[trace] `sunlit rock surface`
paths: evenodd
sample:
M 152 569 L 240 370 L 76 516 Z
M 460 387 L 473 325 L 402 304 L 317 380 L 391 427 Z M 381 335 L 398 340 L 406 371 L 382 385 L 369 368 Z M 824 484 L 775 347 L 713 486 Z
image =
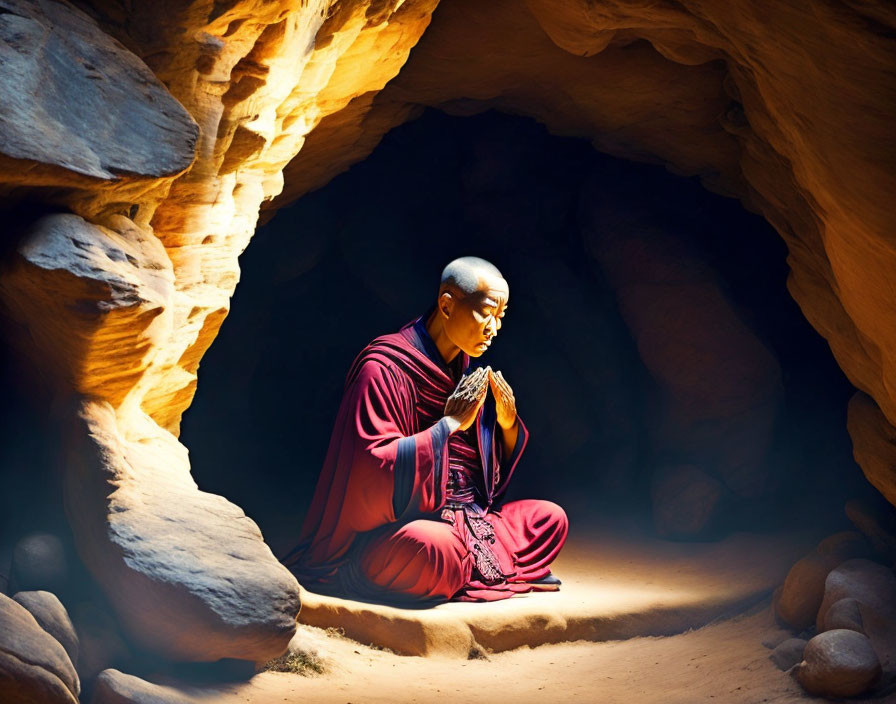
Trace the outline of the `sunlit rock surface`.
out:
M 62 424 L 69 427 L 64 443 L 66 507 L 80 555 L 103 588 L 133 640 L 148 649 L 183 660 L 213 660 L 224 657 L 263 660 L 281 654 L 293 633 L 299 605 L 297 583 L 272 555 L 255 524 L 226 499 L 199 491 L 190 475 L 187 451 L 173 435 L 153 422 L 138 406 L 143 378 L 171 324 L 171 303 L 174 293 L 172 266 L 160 242 L 122 216 L 114 222 L 119 231 L 91 224 L 70 213 L 39 218 L 25 234 L 1 286 L 7 306 L 26 324 L 46 374 L 56 374 L 56 386 L 82 396 L 68 404 Z
M 146 432 L 135 441 L 124 437 L 109 404 L 86 401 L 78 409 L 78 422 L 70 430 L 66 499 L 82 558 L 101 583 L 132 639 L 144 648 L 176 660 L 216 660 L 224 657 L 263 661 L 282 654 L 294 632 L 299 603 L 296 581 L 274 558 L 253 521 L 225 498 L 197 490 L 190 477 L 186 451 L 171 435 L 145 419 Z
M 41 627 L 32 615 L 23 606 L 4 595 L 0 594 L 0 700 L 7 702 L 36 702 L 77 704 L 80 691 L 80 683 L 71 660 L 62 645 Z
M 129 5 L 105 1 L 78 3 L 113 39 L 70 6 L 51 3 L 0 13 L 0 26 L 12 40 L 0 80 L 11 96 L 41 94 L 38 90 L 22 90 L 23 75 L 39 66 L 50 72 L 43 81 L 65 81 L 63 105 L 35 106 L 7 100 L 9 141 L 16 144 L 15 158 L 50 161 L 53 178 L 67 188 L 51 192 L 32 193 L 35 169 L 4 169 L 14 195 L 74 211 L 44 218 L 27 227 L 2 279 L 3 302 L 22 332 L 18 346 L 62 396 L 75 392 L 84 400 L 58 406 L 69 429 L 67 499 L 79 551 L 136 643 L 176 659 L 209 660 L 225 657 L 262 660 L 282 653 L 294 630 L 299 603 L 296 581 L 276 562 L 254 523 L 224 499 L 200 492 L 190 477 L 186 449 L 176 440 L 181 416 L 193 397 L 199 362 L 225 317 L 239 276 L 238 257 L 254 232 L 259 204 L 281 190 L 281 168 L 295 156 L 314 123 L 358 94 L 378 90 L 395 75 L 428 22 L 433 2 L 335 4 L 297 0 L 290 2 L 178 2 Z M 60 122 L 57 145 L 42 138 L 44 126 L 23 115 L 40 107 Z M 75 54 L 88 62 L 99 51 L 96 67 L 68 57 Z M 45 47 L 44 53 L 31 58 L 24 49 Z M 146 143 L 128 143 L 135 128 Z M 117 179 L 134 171 L 145 179 Z M 65 169 L 94 179 L 69 178 Z
M 143 181 L 179 174 L 191 164 L 198 130 L 193 120 L 142 61 L 105 33 L 90 18 L 67 3 L 56 0 L 38 3 L 21 0 L 0 1 L 0 63 L 3 77 L 0 88 L 0 184 L 90 187 L 91 182 L 114 181 L 122 177 Z

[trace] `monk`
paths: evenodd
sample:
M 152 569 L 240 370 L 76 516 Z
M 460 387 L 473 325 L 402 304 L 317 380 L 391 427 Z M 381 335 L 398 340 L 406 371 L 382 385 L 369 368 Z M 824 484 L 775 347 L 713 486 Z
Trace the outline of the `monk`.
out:
M 509 297 L 509 286 L 495 265 L 477 257 L 464 257 L 448 263 L 442 274 L 436 306 L 427 314 L 405 325 L 397 332 L 377 338 L 361 351 L 350 369 L 325 462 L 296 548 L 283 559 L 304 586 L 314 591 L 367 601 L 424 605 L 448 600 L 491 601 L 534 590 L 556 590 L 560 583 L 549 568 L 567 538 L 568 521 L 561 507 L 546 500 L 503 501 L 504 494 L 526 445 L 529 433 L 517 414 L 514 393 L 502 373 L 487 366 L 470 370 L 470 361 L 488 350 L 503 323 Z

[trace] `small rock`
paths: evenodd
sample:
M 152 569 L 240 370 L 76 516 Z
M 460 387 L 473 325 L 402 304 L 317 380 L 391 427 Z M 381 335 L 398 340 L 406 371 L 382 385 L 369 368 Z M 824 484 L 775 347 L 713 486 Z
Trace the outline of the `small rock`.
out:
M 100 673 L 96 681 L 93 695 L 91 699 L 91 704 L 194 704 L 195 699 L 184 694 L 173 687 L 154 684 L 132 675 L 126 674 L 114 669 L 107 669 Z
M 826 631 L 842 629 L 851 630 L 865 635 L 862 616 L 860 610 L 860 604 L 855 598 L 844 598 L 831 605 L 824 616 L 823 631 Z
M 69 657 L 61 644 L 42 628 L 28 610 L 5 595 L 0 595 L 0 702 L 32 702 L 44 704 L 77 704 L 80 687 L 80 682 Z
M 852 598 L 880 613 L 892 611 L 896 605 L 896 576 L 891 569 L 869 560 L 856 559 L 847 561 L 840 565 L 828 575 L 825 586 L 824 598 L 819 610 L 817 623 L 820 630 L 823 625 L 827 611 L 835 603 L 845 598 Z
M 68 613 L 64 606 L 54 594 L 44 591 L 28 591 L 16 593 L 12 598 L 27 609 L 34 617 L 40 626 L 57 640 L 63 646 L 75 666 L 78 661 L 79 641 L 73 625 Z
M 842 599 L 853 599 L 858 602 L 863 631 L 871 641 L 885 671 L 896 669 L 896 575 L 890 568 L 869 560 L 857 559 L 846 561 L 830 572 L 826 581 L 825 594 L 818 616 L 819 629 L 823 626 L 829 610 Z
M 876 684 L 881 675 L 881 664 L 868 638 L 854 631 L 841 629 L 829 631 L 817 635 L 806 645 L 803 661 L 794 672 L 801 685 L 811 694 L 828 697 L 846 697 L 855 696 L 866 692 Z
M 797 638 L 789 638 L 778 645 L 769 656 L 773 663 L 782 671 L 786 671 L 799 663 L 803 660 L 803 654 L 808 641 Z
M 787 576 L 779 599 L 776 606 L 776 616 L 779 621 L 798 631 L 803 631 L 815 623 L 817 614 L 825 593 L 825 581 L 829 573 L 835 566 L 835 558 L 812 552 L 794 564 Z
M 61 541 L 57 536 L 45 533 L 35 533 L 22 538 L 14 548 L 8 589 L 15 592 L 22 591 L 47 590 L 55 593 L 64 588 L 68 574 L 68 570 L 65 550 Z

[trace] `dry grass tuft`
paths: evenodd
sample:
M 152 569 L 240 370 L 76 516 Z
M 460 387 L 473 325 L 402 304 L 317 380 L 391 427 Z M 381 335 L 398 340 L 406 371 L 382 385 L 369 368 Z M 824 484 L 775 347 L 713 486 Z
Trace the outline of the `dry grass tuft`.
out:
M 265 664 L 262 671 L 285 672 L 302 675 L 307 677 L 326 672 L 326 665 L 315 651 L 296 650 L 285 654 Z

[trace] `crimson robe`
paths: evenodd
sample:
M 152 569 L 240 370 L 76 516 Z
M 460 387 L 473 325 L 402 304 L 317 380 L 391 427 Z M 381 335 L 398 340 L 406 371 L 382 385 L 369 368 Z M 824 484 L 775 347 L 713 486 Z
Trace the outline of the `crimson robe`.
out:
M 567 535 L 567 520 L 561 508 L 550 502 L 533 500 L 502 503 L 503 496 L 528 439 L 528 432 L 521 420 L 515 449 L 507 456 L 496 430 L 494 399 L 489 395 L 474 424 L 481 466 L 476 504 L 446 506 L 449 428 L 443 418 L 444 404 L 456 387 L 458 372 L 469 365 L 468 355 L 459 356 L 460 370 L 447 367 L 424 328 L 425 316 L 405 325 L 400 331 L 377 338 L 358 355 L 349 372 L 326 458 L 297 546 L 283 560 L 306 588 L 351 598 L 400 603 L 422 603 L 447 599 L 492 600 L 543 587 L 531 583 L 547 574 Z

